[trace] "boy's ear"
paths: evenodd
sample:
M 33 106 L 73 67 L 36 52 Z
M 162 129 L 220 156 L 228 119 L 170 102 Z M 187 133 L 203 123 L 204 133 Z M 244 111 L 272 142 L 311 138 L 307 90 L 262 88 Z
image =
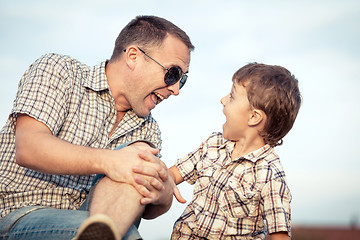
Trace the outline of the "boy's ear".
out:
M 249 119 L 249 126 L 256 126 L 262 123 L 263 122 L 265 122 L 266 116 L 265 112 L 261 110 L 257 109 L 253 109 Z

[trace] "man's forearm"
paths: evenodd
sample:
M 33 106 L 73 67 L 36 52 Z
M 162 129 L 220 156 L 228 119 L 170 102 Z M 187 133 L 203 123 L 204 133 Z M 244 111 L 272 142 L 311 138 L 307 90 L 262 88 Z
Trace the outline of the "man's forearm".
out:
M 25 115 L 18 118 L 16 129 L 16 160 L 19 165 L 42 172 L 54 174 L 82 175 L 96 173 L 104 173 L 101 166 L 102 162 L 101 158 L 108 150 L 94 149 L 87 147 L 74 145 L 60 139 L 52 135 L 51 131 L 42 123 L 28 116 Z
M 166 167 L 163 167 L 156 156 L 159 150 L 148 147 L 148 145 L 139 147 L 135 145 L 128 146 L 119 150 L 97 149 L 89 147 L 72 144 L 60 139 L 52 134 L 52 133 L 46 125 L 26 115 L 20 115 L 17 120 L 15 137 L 16 139 L 16 160 L 19 165 L 41 172 L 52 174 L 80 175 L 97 174 L 104 174 L 113 180 L 119 182 L 125 182 L 134 185 L 135 183 L 133 178 L 132 169 L 135 166 L 141 166 L 146 169 L 151 169 L 149 177 L 163 176 L 166 171 Z M 146 161 L 139 157 L 139 152 L 144 152 L 148 155 Z M 157 169 L 158 171 L 152 169 Z

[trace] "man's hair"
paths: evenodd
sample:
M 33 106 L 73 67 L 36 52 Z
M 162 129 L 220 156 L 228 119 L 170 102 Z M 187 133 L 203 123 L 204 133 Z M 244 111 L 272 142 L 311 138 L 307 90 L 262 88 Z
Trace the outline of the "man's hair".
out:
M 115 45 L 111 59 L 112 62 L 117 59 L 129 45 L 134 44 L 145 49 L 148 47 L 160 47 L 164 40 L 168 33 L 169 34 L 177 38 L 183 42 L 189 49 L 191 52 L 194 48 L 189 37 L 185 32 L 175 25 L 169 21 L 165 19 L 155 16 L 138 16 L 127 24 L 120 33 L 115 41 Z
M 239 69 L 233 76 L 233 82 L 236 82 L 244 86 L 247 92 L 247 96 L 251 107 L 257 109 L 264 111 L 266 115 L 266 121 L 263 129 L 259 133 L 266 143 L 273 147 L 283 144 L 282 138 L 289 132 L 293 125 L 300 108 L 301 102 L 301 95 L 298 86 L 298 80 L 288 70 L 283 67 L 256 63 L 251 63 Z

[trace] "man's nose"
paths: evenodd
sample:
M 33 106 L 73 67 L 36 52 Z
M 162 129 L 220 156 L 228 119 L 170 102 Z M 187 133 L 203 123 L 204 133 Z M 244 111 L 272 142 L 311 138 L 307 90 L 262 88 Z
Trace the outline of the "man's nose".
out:
M 173 96 L 174 94 L 175 96 L 179 95 L 180 85 L 180 81 L 178 81 L 178 82 L 174 84 L 167 87 L 169 91 L 170 90 Z

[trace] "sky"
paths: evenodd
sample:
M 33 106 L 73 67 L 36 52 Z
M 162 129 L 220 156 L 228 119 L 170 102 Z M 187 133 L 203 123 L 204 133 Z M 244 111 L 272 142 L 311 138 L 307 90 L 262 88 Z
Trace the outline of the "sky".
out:
M 0 122 L 4 125 L 10 112 L 20 78 L 30 64 L 42 55 L 51 52 L 69 55 L 91 66 L 110 58 L 116 37 L 122 28 L 137 15 L 155 15 L 168 19 L 187 32 L 196 48 L 192 53 L 188 81 L 179 96 L 171 97 L 157 106 L 152 112 L 161 127 L 163 141 L 162 160 L 170 167 L 179 158 L 198 147 L 203 140 L 214 131 L 221 131 L 224 120 L 220 99 L 230 91 L 232 74 L 238 69 L 249 62 L 257 62 L 284 66 L 298 78 L 303 101 L 299 114 L 292 130 L 284 139 L 284 145 L 275 148 L 281 159 L 293 197 L 292 206 L 292 225 L 347 225 L 355 221 L 360 227 L 360 158 L 358 154 L 360 127 L 360 92 L 360 2 L 356 0 L 343 0 L 245 1 L 231 0 L 217 1 L 211 0 L 183 1 L 143 0 L 87 0 L 72 1 L 18 0 L 8 1 L 0 0 L 0 102 Z M 145 239 L 168 239 L 173 225 L 186 206 L 175 202 L 169 212 L 152 221 L 141 221 L 140 232 Z M 187 200 L 191 200 L 192 186 L 183 182 L 178 186 Z

